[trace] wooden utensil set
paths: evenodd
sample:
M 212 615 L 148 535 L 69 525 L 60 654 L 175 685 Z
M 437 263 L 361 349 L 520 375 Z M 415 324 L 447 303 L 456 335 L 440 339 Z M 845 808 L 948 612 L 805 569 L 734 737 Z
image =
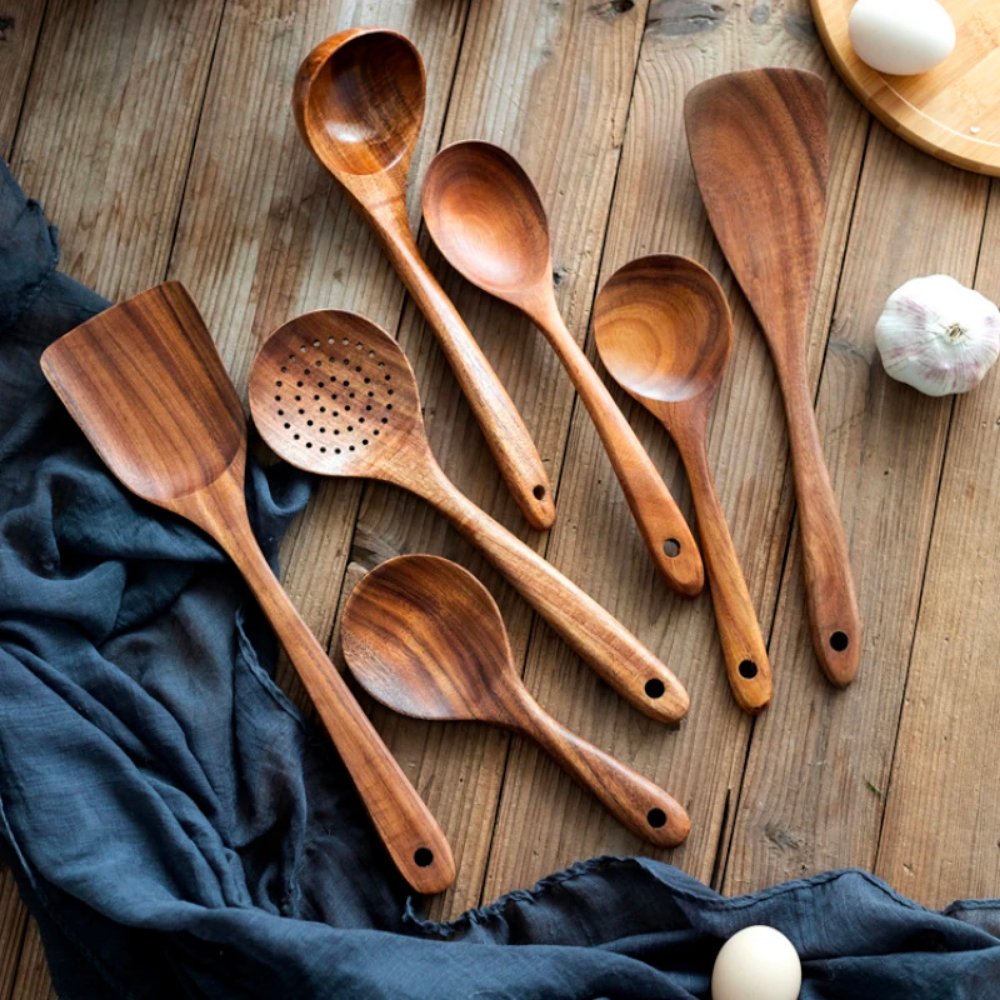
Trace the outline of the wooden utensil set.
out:
M 520 165 L 504 151 L 485 142 L 465 142 L 440 151 L 429 168 L 421 199 L 428 230 L 447 260 L 472 283 L 521 309 L 547 336 L 594 421 L 655 567 L 676 592 L 695 597 L 709 580 L 729 683 L 739 706 L 753 715 L 768 706 L 772 688 L 766 647 L 712 480 L 705 443 L 708 412 L 733 347 L 727 299 L 711 274 L 691 260 L 662 254 L 630 262 L 609 280 L 597 298 L 594 317 L 596 347 L 611 376 L 660 420 L 675 440 L 690 479 L 705 560 L 665 484 L 601 379 L 562 321 L 553 293 L 549 232 L 541 199 Z M 110 469 L 136 494 L 192 521 L 215 539 L 237 564 L 285 646 L 396 865 L 416 891 L 439 893 L 455 879 L 455 862 L 443 833 L 267 565 L 251 532 L 243 497 L 247 430 L 243 409 L 197 308 L 181 285 L 169 281 L 98 315 L 51 346 L 41 359 L 45 375 Z M 815 423 L 805 364 L 806 322 L 822 237 L 828 161 L 825 96 L 820 78 L 792 70 L 760 70 L 720 77 L 696 88 L 687 99 L 686 120 L 695 172 L 721 245 L 768 338 L 786 405 L 800 519 L 812 640 L 825 674 L 837 685 L 849 684 L 859 666 L 860 628 L 847 550 Z M 679 720 L 690 703 L 675 675 L 597 603 L 462 494 L 436 463 L 426 438 L 414 374 L 402 349 L 388 334 L 360 315 L 330 310 L 298 316 L 269 336 L 254 361 L 249 384 L 250 413 L 263 438 L 283 460 L 320 475 L 376 478 L 412 491 L 433 505 L 473 542 L 603 679 L 644 713 L 665 723 Z M 341 622 L 345 658 L 357 682 L 374 698 L 402 713 L 425 719 L 476 719 L 508 727 L 534 740 L 634 833 L 663 848 L 684 841 L 691 827 L 685 810 L 662 789 L 562 727 L 533 701 L 518 675 L 498 608 L 487 590 L 464 569 L 436 556 L 405 556 L 381 564 L 356 585 Z M 483 353 L 420 256 L 405 210 L 406 179 L 424 112 L 424 65 L 409 40 L 389 30 L 354 29 L 325 40 L 304 62 L 295 84 L 294 112 L 305 141 L 369 223 L 436 334 L 518 504 L 533 528 L 549 528 L 555 517 L 552 490 L 528 430 Z

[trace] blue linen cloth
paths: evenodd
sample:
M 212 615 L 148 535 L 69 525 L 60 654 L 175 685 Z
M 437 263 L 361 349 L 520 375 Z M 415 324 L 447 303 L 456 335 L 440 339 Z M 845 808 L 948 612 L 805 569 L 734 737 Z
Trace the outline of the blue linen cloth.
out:
M 919 907 L 863 871 L 839 871 L 728 900 L 670 866 L 639 858 L 589 860 L 444 926 L 421 920 L 368 823 L 345 772 L 324 735 L 313 731 L 273 682 L 274 642 L 247 590 L 214 544 L 188 524 L 131 496 L 106 470 L 51 392 L 38 367 L 40 353 L 59 336 L 108 304 L 59 272 L 56 233 L 0 162 L 0 797 L 0 850 L 41 929 L 56 988 L 63 998 L 315 998 L 629 1000 L 708 998 L 713 960 L 726 938 L 751 923 L 776 926 L 792 940 L 804 962 L 804 1000 L 987 1000 L 1000 997 L 1000 901 L 963 902 L 938 913 Z M 279 536 L 308 499 L 308 481 L 285 466 L 265 470 L 251 462 L 246 489 L 255 531 L 272 560 Z

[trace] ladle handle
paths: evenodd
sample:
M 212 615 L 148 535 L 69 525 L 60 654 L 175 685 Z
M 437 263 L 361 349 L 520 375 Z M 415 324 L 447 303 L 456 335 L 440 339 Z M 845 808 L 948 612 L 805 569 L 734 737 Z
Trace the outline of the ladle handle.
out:
M 620 483 L 633 516 L 656 568 L 673 589 L 687 596 L 696 596 L 703 590 L 705 580 L 703 564 L 691 530 L 655 466 L 602 380 L 566 327 L 549 292 L 538 310 L 532 310 L 534 319 L 544 331 L 589 412 Z
M 433 330 L 471 408 L 505 480 L 528 523 L 536 530 L 547 530 L 555 522 L 556 512 L 551 484 L 537 449 L 519 413 L 497 375 L 450 300 L 429 269 L 418 248 L 405 214 L 405 204 L 387 205 L 371 213 L 372 226 L 400 277 Z
M 673 673 L 610 614 L 539 555 L 477 507 L 452 484 L 432 459 L 426 477 L 411 477 L 402 484 L 420 494 L 446 516 L 488 557 L 530 604 L 561 634 L 570 646 L 616 691 L 647 715 L 662 722 L 675 722 L 687 713 L 690 698 Z
M 728 678 L 733 695 L 742 709 L 751 714 L 758 714 L 769 704 L 772 694 L 772 676 L 767 651 L 754 608 L 710 470 L 705 444 L 704 417 L 695 417 L 695 424 L 677 422 L 672 432 L 686 469 L 691 487 L 703 555 Z
M 533 740 L 578 783 L 593 794 L 620 822 L 638 836 L 660 848 L 673 848 L 682 843 L 690 833 L 690 819 L 683 807 L 657 785 L 570 731 L 545 712 L 526 694 L 521 703 L 522 710 L 518 728 Z
M 812 642 L 819 662 L 828 679 L 838 687 L 847 687 L 855 677 L 859 667 L 862 648 L 860 616 L 849 555 L 839 510 L 827 470 L 803 360 L 800 365 L 776 365 L 785 401 L 798 510 L 807 604 Z
M 436 894 L 451 886 L 456 874 L 454 859 L 445 835 L 321 646 L 292 603 L 260 551 L 242 507 L 242 494 L 239 506 L 223 497 L 218 518 L 195 518 L 216 537 L 240 569 L 286 651 L 344 763 L 380 837 L 400 872 L 417 893 Z M 215 486 L 227 490 L 241 488 L 224 479 Z

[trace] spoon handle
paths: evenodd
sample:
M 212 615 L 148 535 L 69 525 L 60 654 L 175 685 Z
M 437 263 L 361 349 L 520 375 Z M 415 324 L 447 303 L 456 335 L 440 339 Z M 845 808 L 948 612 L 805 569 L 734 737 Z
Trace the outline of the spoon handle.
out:
M 674 798 L 643 776 L 570 731 L 549 715 L 525 692 L 520 701 L 521 712 L 517 723 L 518 729 L 533 740 L 578 783 L 589 791 L 625 826 L 638 836 L 660 848 L 673 848 L 682 843 L 690 833 L 690 820 L 686 811 Z
M 555 521 L 556 513 L 552 489 L 540 455 L 518 411 L 492 367 L 451 301 L 429 269 L 415 241 L 405 214 L 405 206 L 401 203 L 370 213 L 372 225 L 395 269 L 433 330 L 472 410 L 503 476 L 528 523 L 536 530 L 547 530 Z
M 307 624 L 303 621 L 260 551 L 243 508 L 242 475 L 235 475 L 231 473 L 205 490 L 172 504 L 173 508 L 191 518 L 215 537 L 239 568 L 287 652 L 328 733 L 349 772 L 378 833 L 401 874 L 416 891 L 428 895 L 443 891 L 454 882 L 456 871 L 451 849 L 437 822 L 396 761 Z
M 567 328 L 553 300 L 546 302 L 534 319 L 546 335 L 588 410 L 623 490 L 630 509 L 656 568 L 673 589 L 686 596 L 696 596 L 703 590 L 705 580 L 703 563 L 689 527 L 657 469 L 603 382 Z
M 450 482 L 430 455 L 424 473 L 396 480 L 434 505 L 489 558 L 531 605 L 561 634 L 570 646 L 617 692 L 647 715 L 662 722 L 676 722 L 687 713 L 690 698 L 672 672 L 611 615 L 537 553 L 478 508 Z
M 862 650 L 860 616 L 848 551 L 839 510 L 832 488 L 815 419 L 815 412 L 803 362 L 776 365 L 785 402 L 799 518 L 807 603 L 812 641 L 817 658 L 828 679 L 838 687 L 847 687 L 857 674 Z
M 772 677 L 767 651 L 754 608 L 710 470 L 704 436 L 704 415 L 693 424 L 674 420 L 671 432 L 678 447 L 691 485 L 703 555 L 728 678 L 734 697 L 742 709 L 750 714 L 757 714 L 769 705 L 772 694 Z

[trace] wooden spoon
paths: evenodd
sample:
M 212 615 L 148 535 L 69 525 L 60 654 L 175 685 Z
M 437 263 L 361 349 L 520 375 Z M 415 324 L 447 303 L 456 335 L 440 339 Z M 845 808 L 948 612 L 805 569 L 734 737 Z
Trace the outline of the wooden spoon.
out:
M 320 645 L 296 611 L 258 547 L 247 517 L 244 493 L 246 425 L 243 409 L 204 322 L 183 286 L 173 281 L 156 287 L 94 317 L 50 346 L 42 357 L 43 372 L 103 460 L 129 489 L 148 501 L 191 520 L 215 539 L 239 567 L 288 653 L 394 862 L 414 889 L 425 894 L 443 891 L 456 878 L 453 856 L 444 835 Z
M 767 707 L 772 693 L 771 673 L 764 641 L 710 471 L 706 440 L 709 409 L 732 350 L 732 321 L 724 293 L 710 273 L 693 261 L 670 255 L 654 255 L 631 262 L 615 273 L 598 295 L 594 315 L 595 340 L 602 360 L 614 379 L 663 423 L 678 446 L 691 484 L 706 567 L 730 685 L 739 705 L 753 715 Z
M 535 702 L 517 673 L 501 614 L 490 593 L 473 575 L 454 563 L 437 556 L 400 556 L 379 565 L 356 584 L 341 619 L 344 657 L 358 682 L 371 696 L 401 714 L 428 720 L 476 720 L 502 726 L 533 739 L 576 781 L 592 792 L 619 821 L 639 836 L 659 847 L 675 847 L 686 839 L 691 827 L 686 811 L 658 786 L 561 726 Z
M 655 566 L 674 589 L 690 597 L 700 593 L 704 585 L 704 568 L 689 528 L 657 470 L 597 373 L 564 324 L 554 295 L 549 232 L 544 207 L 531 180 L 510 153 L 489 143 L 476 141 L 453 144 L 437 154 L 428 170 L 422 193 L 423 214 L 431 236 L 449 262 L 471 283 L 522 310 L 546 335 L 591 415 Z
M 834 685 L 847 686 L 857 674 L 862 649 L 860 616 L 844 533 L 816 425 L 806 360 L 807 322 L 821 249 L 829 168 L 828 125 L 825 82 L 816 74 L 788 69 L 764 69 L 724 75 L 703 83 L 688 94 L 685 107 L 686 126 L 695 175 L 718 240 L 765 333 L 784 397 L 798 507 L 812 643 L 823 670 Z
M 278 455 L 299 468 L 327 476 L 375 478 L 410 490 L 437 508 L 485 554 L 525 597 L 608 683 L 646 714 L 663 721 L 676 721 L 688 711 L 688 696 L 671 672 L 615 619 L 529 547 L 479 509 L 449 481 L 432 455 L 426 436 L 415 377 L 403 351 L 393 338 L 361 315 L 337 311 L 319 311 L 299 316 L 277 330 L 262 346 L 252 366 L 249 389 L 250 408 L 261 435 Z
M 528 522 L 536 529 L 549 529 L 555 520 L 554 498 L 542 461 L 524 423 L 498 377 L 419 252 L 406 214 L 405 191 L 412 155 L 422 125 L 426 80 L 422 60 L 410 41 L 394 31 L 358 27 L 330 37 L 311 52 L 296 75 L 293 103 L 296 121 L 307 146 L 343 188 L 381 242 L 391 262 L 435 332 L 508 485 Z

